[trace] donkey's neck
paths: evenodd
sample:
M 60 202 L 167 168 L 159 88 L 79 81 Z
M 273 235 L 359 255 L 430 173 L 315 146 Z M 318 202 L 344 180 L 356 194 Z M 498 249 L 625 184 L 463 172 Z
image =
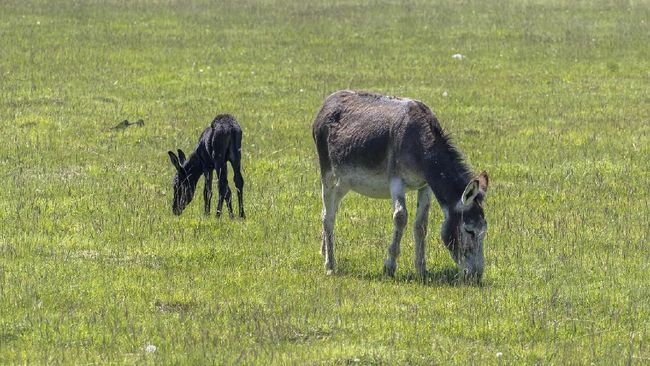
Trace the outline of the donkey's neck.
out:
M 455 207 L 461 199 L 464 190 L 471 180 L 472 174 L 469 168 L 465 163 L 461 154 L 445 137 L 435 144 L 428 157 L 427 178 L 427 182 L 430 186 L 437 200 L 443 209 L 447 212 Z
M 183 166 L 187 174 L 187 178 L 191 183 L 192 185 L 196 185 L 204 170 L 203 164 L 198 154 L 192 152 L 189 157 L 185 162 Z

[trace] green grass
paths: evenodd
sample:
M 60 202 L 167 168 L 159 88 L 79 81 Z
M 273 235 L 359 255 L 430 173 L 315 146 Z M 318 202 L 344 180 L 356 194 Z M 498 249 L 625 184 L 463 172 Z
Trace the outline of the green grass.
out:
M 343 0 L 313 3 L 294 0 L 240 1 L 8 1 L 0 2 L 0 224 L 0 364 L 92 363 L 237 364 L 643 364 L 650 362 L 650 178 L 650 3 L 646 1 L 407 1 Z M 433 209 L 426 257 L 434 279 L 426 286 L 414 281 L 412 234 L 405 235 L 396 279 L 382 278 L 381 271 L 392 228 L 389 201 L 371 200 L 352 194 L 345 198 L 337 221 L 337 275 L 325 276 L 320 253 L 320 184 L 310 125 L 325 95 L 347 87 L 421 99 L 433 109 L 477 171 L 486 169 L 491 178 L 486 209 L 490 227 L 487 241 L 485 282 L 482 287 L 457 285 L 447 279 L 455 265 L 439 240 L 440 209 Z M 171 214 L 171 167 L 165 151 L 181 147 L 188 153 L 213 116 L 226 111 L 238 116 L 244 130 L 245 221 L 204 217 L 201 192 L 180 218 Z M 108 129 L 124 119 L 145 121 L 145 126 L 116 131 Z M 415 197 L 407 196 L 412 224 Z

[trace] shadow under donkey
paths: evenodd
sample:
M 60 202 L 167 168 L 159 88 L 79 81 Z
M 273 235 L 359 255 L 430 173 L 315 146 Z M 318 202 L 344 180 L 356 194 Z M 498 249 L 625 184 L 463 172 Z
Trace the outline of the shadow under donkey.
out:
M 474 281 L 469 281 L 462 276 L 456 267 L 452 266 L 447 266 L 427 271 L 426 275 L 423 279 L 417 273 L 411 273 L 397 274 L 391 277 L 380 271 L 368 271 L 360 272 L 356 270 L 351 262 L 345 259 L 340 259 L 338 269 L 334 276 L 346 277 L 360 279 L 367 281 L 372 281 L 383 282 L 388 281 L 400 283 L 419 283 L 426 286 L 437 287 L 447 287 L 470 286 L 484 287 L 489 282 L 483 281 L 478 282 Z

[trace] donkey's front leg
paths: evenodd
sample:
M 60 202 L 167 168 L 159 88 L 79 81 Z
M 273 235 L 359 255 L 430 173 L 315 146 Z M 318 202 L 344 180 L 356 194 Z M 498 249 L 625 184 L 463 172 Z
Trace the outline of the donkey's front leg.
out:
M 208 170 L 210 171 L 204 172 L 205 181 L 204 190 L 204 201 L 205 215 L 209 215 L 211 203 L 212 193 L 213 170 Z
M 394 228 L 392 242 L 388 250 L 388 257 L 384 262 L 384 274 L 393 277 L 396 270 L 397 264 L 397 259 L 400 254 L 400 244 L 404 229 L 407 223 L 408 218 L 405 201 L 405 185 L 401 178 L 396 177 L 391 179 L 390 184 L 390 189 L 393 206 L 393 216 Z
M 415 260 L 414 262 L 418 277 L 423 281 L 425 281 L 427 275 L 425 257 L 425 241 L 427 233 L 428 216 L 431 200 L 432 192 L 429 186 L 427 186 L 418 190 L 417 205 L 417 212 L 413 229 L 415 245 Z

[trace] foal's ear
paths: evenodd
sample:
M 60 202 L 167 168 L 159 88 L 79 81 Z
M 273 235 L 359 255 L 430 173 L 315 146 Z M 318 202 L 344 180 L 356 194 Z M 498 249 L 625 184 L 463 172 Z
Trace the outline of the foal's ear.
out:
M 486 171 L 482 171 L 478 177 L 477 178 L 477 179 L 479 183 L 479 188 L 484 195 L 487 191 L 489 181 L 488 174 Z
M 478 178 L 471 181 L 466 187 L 461 197 L 461 201 L 464 206 L 468 206 L 471 205 L 480 192 L 480 187 Z
M 181 169 L 181 165 L 180 165 L 178 157 L 171 151 L 168 151 L 168 154 L 171 162 L 177 170 L 178 171 L 182 170 Z
M 177 150 L 178 154 L 178 157 L 181 165 L 185 163 L 186 159 L 185 153 L 180 149 Z

